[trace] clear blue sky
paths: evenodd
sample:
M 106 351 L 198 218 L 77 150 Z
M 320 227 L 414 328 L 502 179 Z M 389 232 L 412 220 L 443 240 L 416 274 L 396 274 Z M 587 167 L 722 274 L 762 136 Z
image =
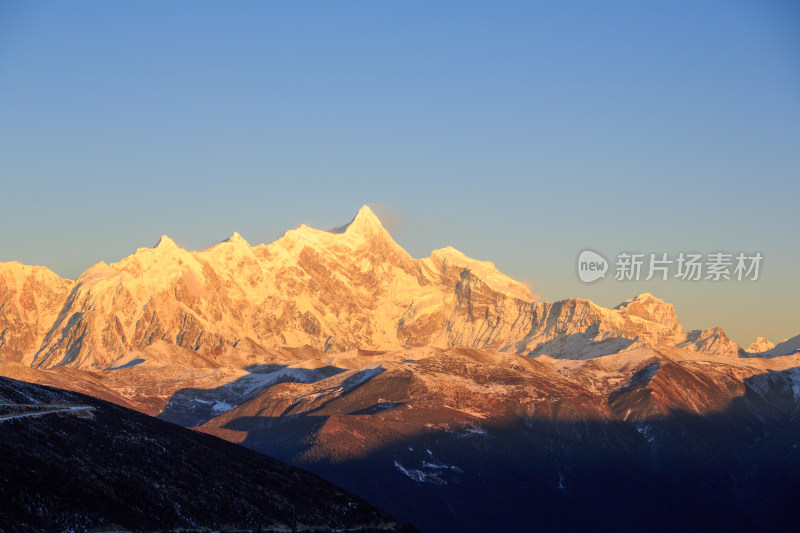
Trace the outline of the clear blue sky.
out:
M 268 242 L 303 222 L 324 228 L 347 222 L 364 203 L 378 203 L 394 215 L 393 236 L 415 256 L 427 256 L 432 249 L 451 244 L 473 257 L 491 260 L 513 278 L 529 280 L 545 301 L 580 295 L 609 306 L 645 290 L 676 304 L 679 317 L 687 328 L 723 327 L 744 346 L 758 334 L 776 341 L 800 333 L 797 200 L 800 189 L 800 5 L 793 1 L 700 2 L 21 2 L 0 2 L 0 260 L 46 265 L 64 277 L 76 277 L 95 261 L 115 261 L 166 233 L 188 249 L 202 249 L 237 231 L 252 243 Z M 765 256 L 761 281 L 752 283 L 616 282 L 610 279 L 588 286 L 577 281 L 574 264 L 577 253 L 587 246 L 604 252 L 759 251 Z

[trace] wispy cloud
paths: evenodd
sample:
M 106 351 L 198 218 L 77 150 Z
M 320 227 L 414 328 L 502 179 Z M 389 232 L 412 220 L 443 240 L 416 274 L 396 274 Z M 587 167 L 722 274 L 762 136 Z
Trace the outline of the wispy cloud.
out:
M 369 206 L 379 219 L 386 230 L 390 232 L 400 230 L 405 227 L 406 214 L 398 207 L 385 202 L 377 202 L 379 203 L 369 204 Z

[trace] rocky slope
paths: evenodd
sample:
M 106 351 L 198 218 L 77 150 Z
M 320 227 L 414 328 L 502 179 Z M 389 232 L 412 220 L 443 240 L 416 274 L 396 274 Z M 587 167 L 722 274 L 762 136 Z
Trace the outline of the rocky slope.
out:
M 11 362 L 21 362 L 30 358 L 41 346 L 42 340 L 50 329 L 64 307 L 75 282 L 62 279 L 47 268 L 23 265 L 19 263 L 0 263 L 0 360 Z
M 218 439 L 211 438 L 87 396 L 0 377 L 0 404 L 90 406 L 79 411 L 0 420 L 0 480 L 0 528 L 4 531 L 74 531 L 101 530 L 232 529 L 264 530 L 293 528 L 326 531 L 347 529 L 401 531 L 391 518 L 360 499 L 311 474 Z
M 275 383 L 238 406 L 206 421 L 205 414 L 185 404 L 163 412 L 163 418 L 204 423 L 199 429 L 307 468 L 373 501 L 427 531 L 486 531 L 502 523 L 504 529 L 574 530 L 615 531 L 793 530 L 798 516 L 793 502 L 800 494 L 800 355 L 763 359 L 719 358 L 676 348 L 642 348 L 584 361 L 537 358 L 459 348 L 422 348 L 384 353 L 351 353 L 322 357 L 321 362 L 342 372 L 306 382 Z
M 164 235 L 154 248 L 144 248 L 115 264 L 97 263 L 75 281 L 63 280 L 45 269 L 12 263 L 0 264 L 0 360 L 42 368 L 58 366 L 103 370 L 121 357 L 160 341 L 187 349 L 203 357 L 216 356 L 244 341 L 266 348 L 307 345 L 331 353 L 355 348 L 380 350 L 419 346 L 462 347 L 557 357 L 589 358 L 643 345 L 670 345 L 717 355 L 737 356 L 739 349 L 719 328 L 684 333 L 672 306 L 646 293 L 608 310 L 580 298 L 551 303 L 535 302 L 525 286 L 499 273 L 491 263 L 470 259 L 451 247 L 434 251 L 429 258 L 415 259 L 398 246 L 366 205 L 347 227 L 329 232 L 301 226 L 271 244 L 252 247 L 238 234 L 207 250 L 189 253 Z
M 0 365 L 0 373 L 83 391 L 222 438 L 313 471 L 427 531 L 485 531 L 501 523 L 505 529 L 523 529 L 534 518 L 542 529 L 618 530 L 622 516 L 627 530 L 792 530 L 796 519 L 793 502 L 800 493 L 800 354 L 762 358 L 728 358 L 670 346 L 633 348 L 602 357 L 578 360 L 458 348 L 421 347 L 386 351 L 354 350 L 333 354 L 310 348 L 265 350 L 246 342 L 215 357 L 198 358 L 196 353 L 161 341 L 121 359 L 103 373 L 66 367 L 35 369 L 19 364 Z

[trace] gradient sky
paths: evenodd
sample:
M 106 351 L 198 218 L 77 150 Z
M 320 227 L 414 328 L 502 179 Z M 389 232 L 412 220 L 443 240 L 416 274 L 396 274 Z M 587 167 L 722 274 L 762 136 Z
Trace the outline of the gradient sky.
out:
M 300 222 L 326 229 L 348 221 L 362 204 L 377 204 L 396 240 L 417 258 L 449 244 L 476 258 L 490 260 L 511 277 L 528 281 L 544 301 L 580 296 L 609 307 L 645 290 L 673 303 L 685 328 L 722 327 L 744 347 L 760 334 L 776 342 L 800 333 L 800 247 L 797 236 L 800 183 L 800 3 L 768 0 L 707 2 L 218 2 L 0 2 L 0 260 L 44 265 L 71 279 L 97 261 L 115 262 L 139 247 L 152 246 L 164 232 L 188 249 L 202 249 L 238 231 L 253 244 L 271 241 Z M 587 246 L 613 257 L 619 252 L 760 251 L 765 258 L 758 282 L 604 281 L 585 286 L 576 277 L 575 258 Z

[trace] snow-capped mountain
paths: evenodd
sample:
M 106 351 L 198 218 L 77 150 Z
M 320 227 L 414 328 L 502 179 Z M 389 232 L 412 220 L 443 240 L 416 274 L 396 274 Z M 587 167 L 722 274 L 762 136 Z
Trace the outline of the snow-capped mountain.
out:
M 684 332 L 677 319 L 673 306 L 645 293 L 608 310 L 580 298 L 551 303 L 536 302 L 524 285 L 500 273 L 491 262 L 473 260 L 451 247 L 433 251 L 428 258 L 414 259 L 395 242 L 369 207 L 363 206 L 350 224 L 328 232 L 302 225 L 269 245 L 251 246 L 238 234 L 204 251 L 190 252 L 163 235 L 154 248 L 142 248 L 115 264 L 95 264 L 74 281 L 62 279 L 47 269 L 11 263 L 0 264 L 0 358 L 42 368 L 63 365 L 101 370 L 131 351 L 142 350 L 158 340 L 202 354 L 218 354 L 246 339 L 264 348 L 307 345 L 331 353 L 355 348 L 381 350 L 422 346 L 475 348 L 554 357 L 587 358 L 645 345 L 667 345 L 719 355 L 737 356 L 739 348 L 718 329 Z
M 752 353 L 762 353 L 775 347 L 774 344 L 764 337 L 757 337 L 757 339 L 748 347 L 747 352 Z
M 579 297 L 551 303 L 537 301 L 524 286 L 499 272 L 492 263 L 472 259 L 449 247 L 417 260 L 396 244 L 367 206 L 349 224 L 329 232 L 301 226 L 268 245 L 251 246 L 238 234 L 204 251 L 185 251 L 166 236 L 116 263 L 95 265 L 74 281 L 63 280 L 45 268 L 0 263 L 0 376 L 77 391 L 263 452 L 315 472 L 427 531 L 529 530 L 531 519 L 543 530 L 618 530 L 621 518 L 630 530 L 796 530 L 793 512 L 800 472 L 800 336 L 772 346 L 761 339 L 745 353 L 718 328 L 683 331 L 673 306 L 645 292 L 609 310 Z

